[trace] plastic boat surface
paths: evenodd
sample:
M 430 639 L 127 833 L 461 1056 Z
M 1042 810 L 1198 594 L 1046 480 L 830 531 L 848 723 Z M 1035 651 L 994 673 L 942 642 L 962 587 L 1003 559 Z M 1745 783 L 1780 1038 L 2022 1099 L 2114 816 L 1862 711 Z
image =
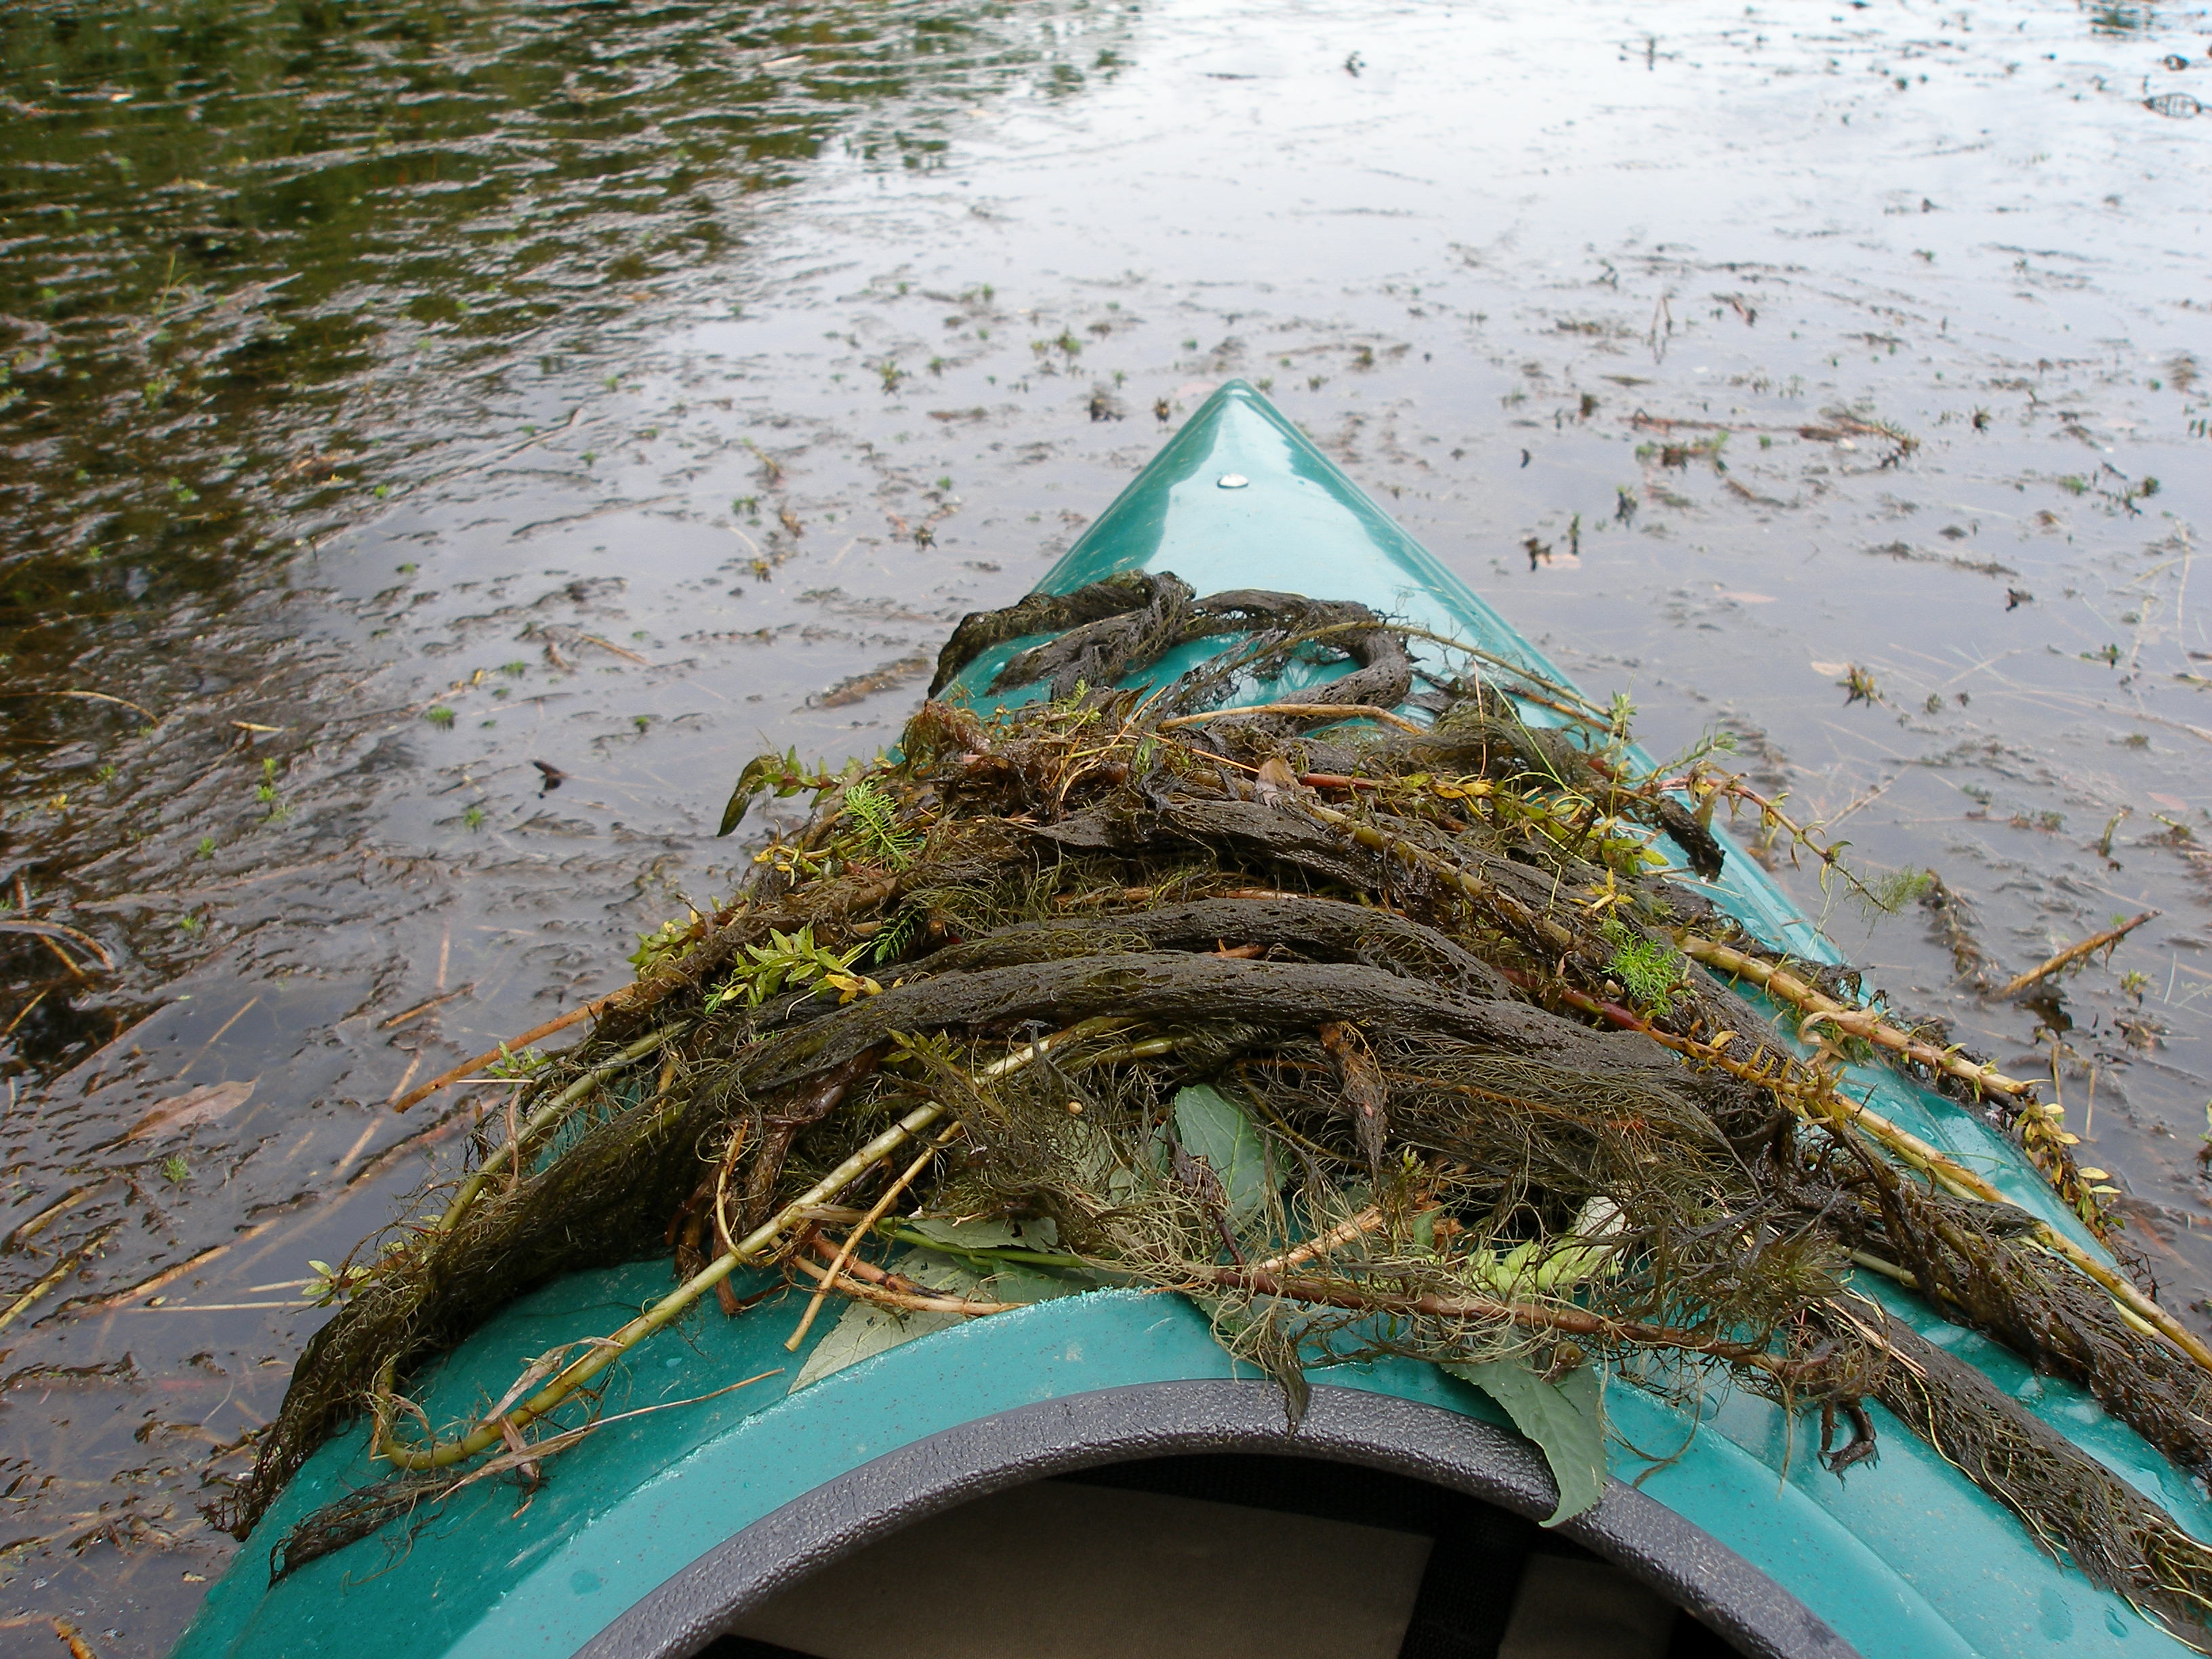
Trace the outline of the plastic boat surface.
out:
M 323 1447 L 264 1518 L 176 1650 L 179 1659 L 744 1658 L 757 1655 L 1077 1656 L 1113 1616 L 1149 1616 L 1198 1654 L 1234 1658 L 1232 1563 L 1209 1559 L 1186 1613 L 1167 1569 L 1115 1557 L 1077 1512 L 1120 1516 L 1115 1534 L 1254 1539 L 1280 1564 L 1274 1595 L 1296 1628 L 1267 1637 L 1267 1651 L 1477 1658 L 1553 1652 L 1528 1609 L 1547 1595 L 1583 1617 L 1610 1591 L 1695 1615 L 1653 1632 L 1628 1613 L 1575 1650 L 1590 1658 L 1729 1654 L 1913 1659 L 2166 1655 L 2187 1650 L 2036 1546 L 2022 1526 L 1877 1406 L 1880 1460 L 1838 1479 L 1818 1465 L 1803 1423 L 1742 1392 L 1718 1391 L 1692 1415 L 1615 1378 L 1607 1390 L 1613 1481 L 1598 1507 L 1549 1534 L 1532 1528 L 1553 1502 L 1543 1463 L 1484 1395 L 1424 1364 L 1399 1361 L 1316 1371 L 1312 1413 L 1291 1437 L 1276 1386 L 1224 1355 L 1200 1313 L 1177 1297 L 1102 1290 L 935 1332 L 789 1393 L 796 1301 L 726 1319 L 710 1306 L 647 1344 L 612 1374 L 605 1412 L 690 1399 L 760 1371 L 782 1374 L 714 1399 L 613 1424 L 558 1458 L 526 1506 L 513 1485 L 479 1483 L 414 1527 L 398 1522 L 270 1586 L 269 1550 L 308 1510 L 377 1478 L 364 1422 Z M 1200 593 L 1251 586 L 1350 599 L 1563 678 L 1492 608 L 1420 547 L 1252 387 L 1232 381 L 1198 410 L 1039 586 L 1062 592 L 1121 570 L 1174 570 Z M 413 1388 L 438 1421 L 501 1394 L 526 1358 L 616 1325 L 667 1289 L 669 1264 L 659 1260 L 563 1278 L 507 1309 Z M 2204 1537 L 2212 1518 L 2194 1486 L 2089 1398 L 1863 1274 L 1859 1287 L 2006 1389 Z M 2022 1207 L 2091 1242 L 2016 1149 L 1970 1114 L 1887 1070 L 1863 1068 L 1851 1081 L 1893 1119 L 1976 1169 Z M 1730 855 L 1715 896 L 1775 948 L 1836 960 L 1814 926 L 1747 857 Z M 1361 1595 L 1377 1599 L 1370 1631 L 1335 1633 L 1327 1620 Z M 1377 1565 L 1330 1589 L 1327 1564 L 1371 1546 Z M 994 1607 L 1033 1606 L 1018 1628 L 994 1629 Z M 1011 646 L 971 665 L 965 684 L 983 686 Z M 1160 1653 L 1178 1648 L 1158 1630 L 1118 1638 Z M 1426 1565 L 1388 1541 L 1423 1534 Z

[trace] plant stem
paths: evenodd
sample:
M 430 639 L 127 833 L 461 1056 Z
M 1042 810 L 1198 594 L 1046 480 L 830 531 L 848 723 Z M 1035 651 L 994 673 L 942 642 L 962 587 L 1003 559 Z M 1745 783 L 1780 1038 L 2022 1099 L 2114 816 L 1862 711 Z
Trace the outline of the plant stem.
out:
M 1457 885 L 1464 893 L 1502 912 L 1518 924 L 1534 930 L 1562 951 L 1572 950 L 1577 941 L 1565 927 L 1524 907 L 1484 880 L 1441 856 L 1397 837 L 1391 836 L 1351 816 L 1310 799 L 1298 802 L 1304 811 L 1322 822 L 1344 830 L 1358 843 L 1417 865 Z
M 810 1299 L 797 1328 L 785 1345 L 787 1352 L 798 1352 L 830 1291 L 835 1286 L 860 1241 L 930 1164 L 940 1150 L 959 1133 L 962 1126 L 957 1121 L 916 1158 L 884 1192 L 859 1223 L 851 1229 L 814 1295 Z
M 1193 1288 L 1242 1290 L 1255 1295 L 1359 1311 L 1419 1315 L 1446 1319 L 1480 1319 L 1714 1356 L 1777 1373 L 1787 1364 L 1750 1343 L 1694 1336 L 1667 1328 L 1610 1319 L 1572 1305 L 1547 1305 L 1480 1297 L 1378 1293 L 1319 1279 L 1285 1276 L 1255 1267 L 1184 1264 L 1177 1270 Z
M 2039 1229 L 2038 1240 L 2107 1291 L 2124 1313 L 2132 1313 L 2186 1355 L 2203 1370 L 2212 1373 L 2212 1349 L 2124 1277 L 2097 1261 L 2075 1243 L 2046 1224 Z
M 2039 965 L 2010 980 L 1993 994 L 2000 1000 L 2008 999 L 2080 959 L 2116 944 L 2132 931 L 2162 913 L 2148 909 L 2120 924 L 2062 949 Z
M 557 1373 L 544 1388 L 493 1421 L 477 1423 L 455 1440 L 411 1446 L 401 1443 L 392 1432 L 389 1362 L 380 1381 L 374 1404 L 374 1453 L 398 1468 L 417 1472 L 454 1465 L 501 1443 L 509 1429 L 518 1433 L 558 1407 L 631 1349 L 676 1319 L 741 1266 L 765 1251 L 812 1210 L 850 1186 L 879 1159 L 904 1146 L 945 1115 L 947 1107 L 934 1100 L 925 1103 L 880 1133 L 734 1246 L 609 1337 L 593 1341 L 587 1354 Z M 982 1069 L 978 1076 L 987 1079 L 1009 1075 L 1067 1042 L 1110 1030 L 1121 1022 L 1098 1018 L 1039 1039 Z
M 1073 1271 L 1108 1271 L 1084 1258 L 1070 1255 L 1011 1248 L 948 1244 L 915 1230 L 895 1224 L 881 1230 L 884 1237 L 896 1243 L 971 1261 L 980 1266 L 1030 1265 Z
M 1866 1105 L 1838 1097 L 1830 1083 L 1823 1114 L 1839 1127 L 1855 1127 L 1954 1194 L 1992 1204 L 2010 1204 L 1986 1179 Z M 2046 1223 L 2037 1223 L 2037 1240 L 2106 1290 L 2124 1313 L 2142 1322 L 2207 1372 L 2212 1372 L 2212 1349 L 2124 1277 L 2101 1263 L 2085 1249 Z M 1641 1030 L 1664 1046 L 1743 1076 L 1753 1069 L 1727 1057 L 1721 1045 L 1703 1043 L 1668 1034 L 1626 1010 L 1600 1002 L 1569 988 L 1555 988 L 1562 999 L 1628 1028 Z
M 1380 1208 L 1370 1206 L 1322 1236 L 1307 1240 L 1285 1254 L 1255 1265 L 1255 1272 L 1279 1272 L 1299 1267 L 1318 1256 L 1325 1256 L 1336 1249 L 1380 1228 L 1387 1219 Z
M 967 1317 L 980 1317 L 1012 1310 L 1027 1304 L 976 1301 L 951 1296 L 908 1293 L 888 1289 L 851 1274 L 850 1268 L 862 1264 L 849 1263 L 842 1274 L 837 1267 L 819 1268 L 800 1256 L 793 1258 L 795 1266 L 817 1280 L 817 1298 L 834 1288 L 850 1297 L 905 1311 L 945 1313 Z
M 2002 1075 L 1990 1066 L 1976 1066 L 1955 1054 L 1940 1049 L 1882 1020 L 1869 1010 L 1855 1010 L 1826 995 L 1782 968 L 1731 946 L 1686 933 L 1676 940 L 1685 954 L 1720 972 L 1750 981 L 1803 1012 L 1819 1016 L 1839 1030 L 1895 1052 L 1911 1060 L 1967 1082 L 1983 1091 L 2016 1099 L 2033 1091 L 2033 1084 Z
M 1920 1287 L 1917 1278 L 1905 1268 L 1863 1250 L 1852 1249 L 1847 1253 L 1850 1260 L 1856 1264 L 1882 1274 L 1908 1289 L 1917 1291 Z
M 1342 704 L 1285 702 L 1261 705 L 1226 708 L 1179 716 L 1159 722 L 1157 729 L 1162 732 L 1223 719 L 1255 715 L 1278 714 L 1311 718 L 1368 719 L 1415 735 L 1425 735 L 1428 729 L 1377 706 L 1367 704 Z
M 514 1160 L 519 1151 L 557 1122 L 611 1075 L 667 1042 L 680 1028 L 666 1027 L 652 1033 L 620 1051 L 617 1056 L 589 1072 L 526 1121 L 505 1145 L 495 1150 L 469 1178 L 432 1230 L 438 1234 L 449 1233 L 480 1196 L 495 1175 Z
M 389 1412 L 380 1407 L 374 1451 L 398 1468 L 418 1471 L 452 1466 L 502 1442 L 507 1425 L 519 1431 L 551 1412 L 628 1351 L 674 1320 L 741 1265 L 774 1244 L 798 1218 L 798 1212 L 836 1194 L 887 1153 L 894 1152 L 943 1115 L 946 1109 L 933 1100 L 917 1108 L 870 1141 L 738 1244 L 609 1337 L 594 1342 L 586 1356 L 563 1369 L 544 1389 L 493 1422 L 479 1424 L 456 1440 L 416 1447 L 404 1446 L 390 1435 Z

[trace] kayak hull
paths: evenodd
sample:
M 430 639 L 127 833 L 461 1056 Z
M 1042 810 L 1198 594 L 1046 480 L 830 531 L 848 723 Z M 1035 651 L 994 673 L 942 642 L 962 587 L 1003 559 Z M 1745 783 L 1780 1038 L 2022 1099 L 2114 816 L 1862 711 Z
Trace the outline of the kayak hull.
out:
M 379 1477 L 362 1425 L 325 1444 L 274 1506 L 179 1645 L 179 1659 L 256 1656 L 690 1656 L 807 1574 L 935 1513 L 1027 1481 L 1133 1459 L 1232 1452 L 1349 1464 L 1410 1476 L 1540 1519 L 1554 1504 L 1543 1462 L 1481 1393 L 1419 1364 L 1396 1360 L 1316 1371 L 1312 1411 L 1292 1434 L 1279 1389 L 1223 1352 L 1200 1312 L 1175 1297 L 1098 1291 L 936 1332 L 788 1392 L 803 1358 L 783 1351 L 797 1312 L 697 1313 L 616 1369 L 604 1411 L 670 1407 L 610 1425 L 562 1455 L 533 1496 L 495 1481 L 470 1486 L 417 1526 L 401 1522 L 269 1585 L 268 1551 L 303 1514 Z M 1818 1466 L 1801 1423 L 1765 1400 L 1724 1389 L 1688 1407 L 1614 1378 L 1607 1395 L 1614 1478 L 1601 1502 L 1561 1532 L 1689 1612 L 1745 1655 L 2015 1659 L 2052 1654 L 2142 1656 L 2187 1650 L 2037 1548 L 2021 1525 L 1879 1408 L 1881 1461 L 1839 1480 Z M 1360 600 L 1434 633 L 1563 679 L 1487 605 L 1414 542 L 1251 387 L 1231 382 L 1199 410 L 1040 586 L 1060 592 L 1127 568 L 1174 571 L 1200 592 L 1259 586 Z M 500 1395 L 527 1358 L 619 1323 L 667 1287 L 665 1261 L 569 1275 L 505 1310 L 416 1386 L 432 1420 L 451 1419 Z M 2212 1521 L 2198 1492 L 2092 1401 L 1879 1284 L 1861 1287 L 2032 1406 L 2202 1535 Z M 1970 1115 L 1887 1071 L 1856 1075 L 1885 1112 L 1976 1170 L 2032 1212 L 2081 1236 L 2079 1226 L 2011 1145 Z M 1758 933 L 1804 958 L 1833 955 L 1811 924 L 1750 860 L 1733 855 L 1711 895 Z M 972 665 L 963 682 L 981 688 L 1011 645 Z

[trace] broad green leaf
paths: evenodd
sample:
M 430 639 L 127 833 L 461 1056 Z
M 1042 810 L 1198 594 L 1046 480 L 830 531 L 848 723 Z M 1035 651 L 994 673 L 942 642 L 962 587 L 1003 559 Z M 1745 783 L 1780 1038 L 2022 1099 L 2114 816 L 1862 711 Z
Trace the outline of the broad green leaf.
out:
M 902 1344 L 963 1322 L 963 1315 L 899 1311 L 854 1299 L 830 1332 L 818 1341 L 789 1387 L 793 1393 L 836 1371 Z M 982 1279 L 964 1264 L 916 1249 L 894 1261 L 891 1268 L 927 1288 L 964 1297 L 974 1294 Z
M 1085 1186 L 1092 1190 L 1104 1189 L 1110 1202 L 1118 1205 L 1127 1202 L 1138 1186 L 1138 1176 L 1121 1161 L 1113 1137 L 1096 1124 L 1078 1118 L 1066 1124 L 1068 1157 Z
M 1057 1251 L 1059 1245 L 1057 1224 L 1050 1217 L 1035 1217 L 1015 1219 L 982 1219 L 954 1221 L 940 1218 L 901 1218 L 897 1224 L 902 1231 L 914 1233 L 956 1250 L 986 1250 L 1012 1249 L 1032 1251 Z
M 963 1315 L 925 1312 L 903 1312 L 854 1299 L 830 1332 L 817 1344 L 789 1387 L 793 1393 L 840 1370 L 913 1340 L 967 1321 Z M 1011 1264 L 988 1276 L 979 1274 L 969 1262 L 917 1248 L 892 1261 L 891 1269 L 929 1290 L 975 1300 L 1027 1304 L 1079 1293 L 1093 1287 L 1081 1279 L 1059 1277 Z M 936 1225 L 966 1246 L 980 1248 L 982 1241 L 969 1235 L 994 1231 L 1006 1235 L 991 1243 L 1019 1245 L 1022 1242 L 1004 1223 L 915 1223 L 916 1229 Z
M 1221 1182 L 1225 1196 L 1228 1219 L 1232 1225 L 1244 1224 L 1260 1212 L 1266 1204 L 1270 1182 L 1263 1140 L 1243 1109 L 1208 1085 L 1185 1086 L 1176 1097 L 1173 1106 L 1176 1133 L 1187 1152 L 1205 1158 Z
M 1065 1277 L 1011 1264 L 993 1274 L 979 1289 L 978 1294 L 984 1298 L 1009 1303 L 1031 1304 L 1081 1293 L 1097 1286 L 1079 1277 Z
M 981 1220 L 954 1221 L 933 1218 L 902 1220 L 902 1229 L 945 1244 L 969 1249 L 1018 1247 L 1024 1243 L 1011 1223 L 1001 1220 Z
M 1521 1432 L 1542 1450 L 1559 1488 L 1559 1505 L 1543 1525 L 1550 1528 L 1585 1511 L 1601 1498 L 1606 1484 L 1605 1432 L 1599 1381 L 1593 1368 L 1577 1368 L 1554 1385 L 1517 1358 L 1476 1364 L 1444 1363 L 1440 1369 L 1480 1388 L 1505 1410 Z
M 1057 1227 L 1050 1219 L 950 1221 L 925 1218 L 904 1224 L 911 1230 L 949 1246 L 969 1250 L 1052 1249 L 1057 1243 Z M 1095 1282 L 1040 1271 L 1027 1263 L 1013 1262 L 991 1267 L 972 1256 L 951 1258 L 969 1272 L 988 1273 L 968 1293 L 979 1300 L 1028 1304 L 1078 1293 L 1094 1287 Z M 920 1247 L 905 1257 L 901 1269 L 929 1283 L 926 1265 L 947 1259 Z

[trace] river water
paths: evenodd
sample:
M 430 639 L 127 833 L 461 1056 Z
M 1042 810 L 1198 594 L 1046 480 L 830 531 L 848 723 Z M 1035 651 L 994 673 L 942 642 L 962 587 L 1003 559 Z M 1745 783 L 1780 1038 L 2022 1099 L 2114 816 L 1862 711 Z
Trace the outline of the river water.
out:
M 1628 692 L 1660 751 L 1728 732 L 1748 773 L 1876 872 L 1932 868 L 1951 902 L 1872 920 L 1782 860 L 1780 872 L 1898 1000 L 2057 1087 L 2175 1307 L 2212 1330 L 2212 1216 L 2196 1156 L 2208 1127 L 2212 937 L 2212 572 L 2190 587 L 2212 475 L 2212 289 L 2206 279 L 2212 19 L 2202 7 L 2013 4 L 1307 5 L 1287 0 L 765 4 L 382 0 L 25 1 L 0 15 L 0 1627 L 33 1652 L 63 1619 L 101 1656 L 163 1653 L 234 1548 L 198 1510 L 244 1462 L 320 1311 L 306 1281 L 460 1157 L 472 1107 L 386 1108 L 413 1083 L 623 980 L 635 933 L 730 888 L 750 849 L 711 837 L 735 769 L 760 748 L 869 754 L 893 736 L 950 622 L 1021 594 L 1212 386 L 1247 376 L 1593 693 Z M 2009 1004 L 1976 991 L 2143 909 L 2160 911 L 2110 955 Z

